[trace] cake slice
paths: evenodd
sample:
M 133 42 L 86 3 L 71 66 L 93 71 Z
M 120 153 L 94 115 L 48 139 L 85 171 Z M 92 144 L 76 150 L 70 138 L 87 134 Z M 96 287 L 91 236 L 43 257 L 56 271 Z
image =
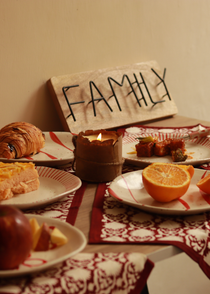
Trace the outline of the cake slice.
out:
M 22 163 L 23 162 L 6 163 L 0 162 L 0 200 L 4 200 L 8 199 L 12 197 L 16 194 L 21 194 L 30 192 L 38 189 L 39 187 L 39 176 L 34 164 L 32 162 Z

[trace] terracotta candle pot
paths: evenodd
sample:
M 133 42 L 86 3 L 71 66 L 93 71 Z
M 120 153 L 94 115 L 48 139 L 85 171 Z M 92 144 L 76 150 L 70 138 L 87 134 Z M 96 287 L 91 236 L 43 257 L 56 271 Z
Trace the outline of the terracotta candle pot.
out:
M 105 182 L 112 181 L 116 177 L 122 173 L 122 166 L 124 161 L 122 158 L 122 135 L 119 133 L 114 131 L 98 130 L 88 130 L 84 132 L 80 132 L 78 136 L 76 136 L 74 140 L 75 150 L 74 150 L 76 170 L 76 175 L 83 180 L 94 182 Z

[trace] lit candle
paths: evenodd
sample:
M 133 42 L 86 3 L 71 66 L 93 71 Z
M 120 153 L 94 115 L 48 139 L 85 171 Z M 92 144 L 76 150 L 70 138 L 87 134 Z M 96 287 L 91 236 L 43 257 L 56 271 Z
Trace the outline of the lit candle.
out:
M 84 180 L 94 182 L 105 182 L 112 181 L 116 177 L 122 173 L 122 167 L 124 160 L 122 157 L 122 135 L 119 133 L 114 131 L 98 130 L 94 131 L 92 130 L 88 130 L 84 132 L 80 132 L 75 141 L 75 149 L 74 153 L 75 157 L 76 173 L 77 176 Z
M 102 141 L 102 137 L 101 133 L 100 133 L 97 138 L 97 140 Z
M 113 140 L 113 144 L 117 141 L 119 136 L 118 136 L 116 132 L 101 130 L 103 132 L 97 133 L 100 131 L 96 131 L 96 133 L 95 133 L 88 135 L 83 135 L 83 137 L 88 139 L 91 142 L 97 140 L 101 141 L 102 142 L 106 141 L 107 140 Z M 95 131 L 91 131 L 91 132 L 95 132 Z M 88 132 L 89 134 L 89 131 L 85 131 Z

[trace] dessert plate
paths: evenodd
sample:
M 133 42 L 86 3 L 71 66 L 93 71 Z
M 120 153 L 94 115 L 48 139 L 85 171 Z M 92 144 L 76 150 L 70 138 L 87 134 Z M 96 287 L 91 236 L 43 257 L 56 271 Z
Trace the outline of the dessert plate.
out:
M 24 157 L 20 159 L 11 159 L 9 160 L 4 158 L 0 158 L 0 161 L 4 162 L 8 162 L 21 161 L 21 162 L 30 161 L 34 162 L 37 165 L 51 166 L 62 165 L 70 162 L 73 161 L 74 155 L 73 153 L 74 147 L 72 140 L 73 135 L 69 132 L 43 132 L 45 136 L 45 147 L 41 149 L 42 150 L 38 153 L 30 157 Z
M 146 157 L 139 157 L 135 154 L 128 154 L 135 150 L 135 145 L 139 142 L 138 137 L 148 137 L 146 136 L 158 137 L 159 141 L 164 140 L 168 138 L 178 138 L 183 137 L 192 132 L 203 130 L 208 127 L 200 125 L 190 126 L 192 127 L 171 128 L 155 127 L 139 126 L 121 129 L 117 130 L 123 133 L 123 139 L 122 156 L 125 158 L 126 162 L 134 164 L 134 165 L 143 167 L 155 162 L 173 163 L 171 156 L 157 157 L 158 156 Z M 207 135 L 207 137 L 191 139 L 192 140 L 186 140 L 185 145 L 188 156 L 187 160 L 183 162 L 173 162 L 174 164 L 178 164 L 195 165 L 202 164 L 210 162 L 210 139 Z
M 20 209 L 26 209 L 40 207 L 57 201 L 64 197 L 70 193 L 80 188 L 81 184 L 81 180 L 77 177 L 67 172 L 53 168 L 38 166 L 36 168 L 38 172 L 39 176 L 40 184 L 38 190 L 23 194 L 19 194 L 7 200 L 0 201 L 1 204 L 9 205 L 13 205 Z
M 27 274 L 31 274 L 40 271 L 45 270 L 59 263 L 64 261 L 69 258 L 72 257 L 78 253 L 83 250 L 86 245 L 86 239 L 84 235 L 80 230 L 73 226 L 65 222 L 56 219 L 43 217 L 44 216 L 40 216 L 29 214 L 25 214 L 29 219 L 35 217 L 40 225 L 45 222 L 51 227 L 55 227 L 59 229 L 68 239 L 68 241 L 65 245 L 54 248 L 47 251 L 43 251 L 37 252 L 32 251 L 29 257 L 20 265 L 18 269 L 10 270 L 0 270 L 0 277 L 9 277 L 22 275 Z
M 167 203 L 161 203 L 156 201 L 149 195 L 144 187 L 142 180 L 142 170 L 135 171 L 126 173 L 119 176 L 111 183 L 108 189 L 110 195 L 126 204 L 139 208 L 142 210 L 150 212 L 159 214 L 176 215 L 183 215 L 196 214 L 210 210 L 210 196 L 200 191 L 196 184 L 202 177 L 205 174 L 210 173 L 204 170 L 195 168 L 195 172 L 188 190 L 180 199 Z

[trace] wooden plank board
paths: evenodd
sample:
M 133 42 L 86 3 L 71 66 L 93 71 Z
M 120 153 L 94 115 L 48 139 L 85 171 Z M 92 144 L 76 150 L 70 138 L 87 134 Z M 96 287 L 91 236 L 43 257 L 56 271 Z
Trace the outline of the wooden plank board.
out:
M 146 62 L 106 69 L 101 69 L 92 71 L 54 77 L 51 78 L 47 83 L 53 100 L 65 131 L 69 131 L 76 133 L 90 129 L 109 129 L 126 125 L 135 124 L 146 121 L 171 116 L 178 112 L 176 105 L 166 85 L 165 80 L 157 62 L 155 61 Z

